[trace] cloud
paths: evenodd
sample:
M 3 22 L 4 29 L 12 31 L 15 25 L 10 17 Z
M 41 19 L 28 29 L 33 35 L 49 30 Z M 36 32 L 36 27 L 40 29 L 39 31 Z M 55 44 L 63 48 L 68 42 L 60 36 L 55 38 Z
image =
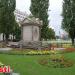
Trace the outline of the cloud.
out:
M 31 0 L 16 0 L 16 8 L 24 12 L 26 11 L 28 15 L 29 14 L 30 14 L 29 8 L 30 9 Z
M 59 35 L 59 31 L 61 31 L 61 26 L 62 18 L 61 13 L 62 15 L 62 1 L 64 0 L 50 0 L 49 4 L 50 2 L 49 10 L 51 10 L 49 13 L 49 21 L 50 19 L 49 26 L 52 27 L 53 27 L 56 33 L 56 35 Z

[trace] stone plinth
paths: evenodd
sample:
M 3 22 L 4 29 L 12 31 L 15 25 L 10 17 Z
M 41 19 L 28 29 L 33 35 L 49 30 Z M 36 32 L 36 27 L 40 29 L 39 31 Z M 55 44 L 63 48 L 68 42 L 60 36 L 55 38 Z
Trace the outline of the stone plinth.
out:
M 21 38 L 22 36 L 21 44 L 25 47 L 33 48 L 37 48 L 40 47 L 41 43 L 40 40 L 41 36 L 40 38 L 41 34 L 40 35 L 41 31 L 40 33 L 41 29 L 42 22 L 40 20 L 33 17 L 34 18 L 28 18 L 24 19 L 22 23 L 21 24 L 22 31 L 21 32 Z

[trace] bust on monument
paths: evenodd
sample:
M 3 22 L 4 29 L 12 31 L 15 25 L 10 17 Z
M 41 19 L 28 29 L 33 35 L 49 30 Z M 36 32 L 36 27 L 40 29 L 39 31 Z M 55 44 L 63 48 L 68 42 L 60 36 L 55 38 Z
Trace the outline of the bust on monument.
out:
M 33 18 L 28 18 L 30 17 L 26 18 L 21 22 L 21 27 L 22 29 L 21 34 L 21 38 L 23 46 L 28 47 L 35 47 L 39 45 L 40 44 L 40 40 L 41 36 L 40 38 L 41 34 L 42 21 L 41 21 L 37 18 L 31 17 Z

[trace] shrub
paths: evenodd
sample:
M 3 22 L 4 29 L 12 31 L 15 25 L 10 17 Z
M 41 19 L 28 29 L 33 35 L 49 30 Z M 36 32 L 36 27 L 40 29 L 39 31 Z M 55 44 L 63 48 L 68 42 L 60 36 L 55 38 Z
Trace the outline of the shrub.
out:
M 73 46 L 70 44 L 63 44 L 62 47 L 67 48 L 71 48 Z

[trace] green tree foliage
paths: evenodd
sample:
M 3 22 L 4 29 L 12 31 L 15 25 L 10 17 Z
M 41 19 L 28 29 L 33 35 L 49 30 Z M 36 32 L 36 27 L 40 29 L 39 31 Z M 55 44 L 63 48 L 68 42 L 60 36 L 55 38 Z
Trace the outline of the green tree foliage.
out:
M 43 25 L 41 31 L 41 37 L 45 39 L 47 39 L 47 35 L 48 23 L 49 23 L 48 20 L 48 10 L 49 4 L 49 0 L 31 0 L 31 5 L 30 10 L 33 16 L 36 16 L 34 17 L 38 18 L 43 21 Z
M 53 29 L 52 28 L 48 28 L 47 31 L 47 37 L 46 35 L 47 39 L 55 39 L 55 33 Z
M 21 28 L 17 22 L 15 22 L 12 33 L 13 37 L 13 40 L 18 41 L 21 39 Z M 14 39 L 14 37 L 15 37 L 15 38 Z
M 63 16 L 62 28 L 66 30 L 69 34 L 69 35 L 72 40 L 72 44 L 74 45 L 75 31 L 75 0 L 64 0 L 63 3 L 63 12 L 62 16 Z
M 13 29 L 13 27 L 16 21 L 15 20 L 14 12 L 16 4 L 16 1 L 14 0 L 0 0 L 0 32 L 4 34 L 6 38 L 7 41 L 9 37 L 9 34 L 11 34 Z

